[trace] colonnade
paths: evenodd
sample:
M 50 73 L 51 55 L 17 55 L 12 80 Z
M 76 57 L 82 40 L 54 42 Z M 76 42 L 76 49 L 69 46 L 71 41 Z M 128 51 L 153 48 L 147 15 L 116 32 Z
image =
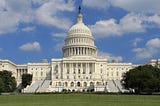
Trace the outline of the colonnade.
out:
M 63 63 L 63 67 L 62 71 L 63 70 L 59 75 L 63 75 L 62 76 L 61 78 L 65 79 L 76 80 L 86 80 L 91 79 L 91 77 L 93 73 L 95 70 L 95 63 Z
M 16 71 L 17 75 L 17 78 L 20 78 L 22 75 L 27 73 L 27 69 L 17 69 L 17 73 Z
M 74 56 L 94 56 L 94 58 L 97 54 L 97 52 L 96 48 L 84 47 L 67 47 L 69 48 L 65 48 L 63 51 L 63 57 Z
M 90 45 L 94 46 L 94 42 L 93 38 L 87 37 L 89 38 L 85 38 L 81 37 L 83 38 L 79 37 L 81 38 L 66 38 L 65 42 L 65 46 L 73 45 L 77 44 L 75 45 L 84 44 L 82 45 L 86 44 L 84 45 Z M 83 36 L 85 36 L 84 34 Z

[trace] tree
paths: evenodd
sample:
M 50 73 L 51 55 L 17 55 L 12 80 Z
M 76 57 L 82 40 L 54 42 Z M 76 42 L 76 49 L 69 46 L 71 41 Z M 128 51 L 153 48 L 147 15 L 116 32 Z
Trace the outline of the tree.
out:
M 23 74 L 22 77 L 22 89 L 25 88 L 26 88 L 26 86 L 31 84 L 32 82 L 32 74 Z
M 0 84 L 1 88 L 0 86 L 0 92 L 12 92 L 16 90 L 16 84 L 17 86 L 16 81 L 14 77 L 12 77 L 12 73 L 9 71 L 3 70 L 5 71 L 0 71 Z
M 135 90 L 136 93 L 140 93 L 145 92 L 145 93 L 160 92 L 160 69 L 156 67 L 154 67 L 150 65 L 146 65 L 142 66 L 139 66 L 133 69 L 132 69 L 124 74 L 122 81 L 123 84 L 126 89 L 130 89 L 130 88 Z
M 3 92 L 4 90 L 4 84 L 2 79 L 0 75 L 0 92 Z

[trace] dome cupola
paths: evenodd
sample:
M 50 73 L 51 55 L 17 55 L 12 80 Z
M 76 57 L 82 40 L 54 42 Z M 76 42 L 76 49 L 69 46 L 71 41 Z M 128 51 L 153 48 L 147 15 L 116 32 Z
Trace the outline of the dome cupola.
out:
M 70 36 L 77 34 L 84 34 L 88 36 L 92 36 L 91 30 L 83 23 L 83 17 L 81 11 L 81 7 L 79 7 L 79 9 L 77 17 L 77 23 L 70 28 L 68 32 L 68 35 L 72 35 Z

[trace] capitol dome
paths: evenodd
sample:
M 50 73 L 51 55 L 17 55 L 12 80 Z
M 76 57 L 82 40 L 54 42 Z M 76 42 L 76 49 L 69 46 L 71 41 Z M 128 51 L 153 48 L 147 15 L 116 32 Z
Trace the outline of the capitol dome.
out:
M 83 34 L 88 35 L 88 36 L 92 36 L 91 30 L 83 23 L 77 23 L 71 27 L 68 32 L 68 35 Z
M 62 49 L 63 51 L 63 57 L 78 56 L 94 56 L 94 58 L 97 54 L 97 49 L 95 45 L 94 44 L 94 39 L 92 35 L 91 31 L 83 22 L 83 17 L 81 12 L 81 8 L 79 6 L 79 11 L 77 17 L 77 23 L 74 25 L 69 29 L 67 37 L 65 39 L 65 43 Z

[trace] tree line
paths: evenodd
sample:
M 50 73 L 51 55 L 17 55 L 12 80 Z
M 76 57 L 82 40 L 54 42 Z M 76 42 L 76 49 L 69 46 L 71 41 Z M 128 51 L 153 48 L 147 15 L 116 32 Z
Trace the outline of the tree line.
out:
M 158 92 L 160 92 L 160 69 L 151 65 L 142 65 L 144 66 L 140 66 L 133 68 L 135 69 L 132 69 L 124 74 L 122 81 L 123 86 L 127 89 L 131 89 L 135 91 L 134 92 L 139 94 L 142 93 L 150 94 Z

